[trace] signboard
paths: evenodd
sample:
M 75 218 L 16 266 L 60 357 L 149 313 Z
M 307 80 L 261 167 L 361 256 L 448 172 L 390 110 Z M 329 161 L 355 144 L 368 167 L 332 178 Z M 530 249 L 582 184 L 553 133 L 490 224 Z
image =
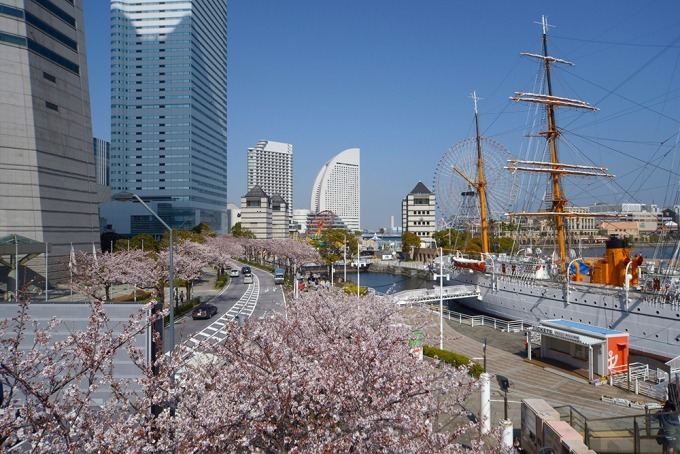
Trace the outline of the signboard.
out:
M 591 345 L 601 343 L 602 341 L 590 337 L 577 334 L 557 329 L 547 327 L 543 326 L 539 326 L 534 328 L 534 330 L 542 334 L 555 338 L 563 340 L 582 344 L 587 345 Z
M 628 335 L 623 336 L 615 336 L 607 339 L 607 367 L 608 371 L 620 371 L 628 365 L 628 355 L 629 351 L 628 346 Z
M 420 329 L 413 331 L 410 336 L 408 341 L 408 345 L 411 353 L 419 360 L 423 360 L 423 352 L 422 341 L 424 338 L 424 331 Z

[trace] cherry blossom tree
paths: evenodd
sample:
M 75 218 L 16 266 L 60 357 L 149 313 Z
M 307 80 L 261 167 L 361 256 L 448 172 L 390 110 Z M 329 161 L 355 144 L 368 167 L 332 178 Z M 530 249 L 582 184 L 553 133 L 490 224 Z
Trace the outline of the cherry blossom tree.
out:
M 106 302 L 111 300 L 110 290 L 113 284 L 129 284 L 141 287 L 151 286 L 154 280 L 154 272 L 153 265 L 146 253 L 136 249 L 130 249 L 112 254 L 107 252 L 102 254 L 90 254 L 78 251 L 74 255 L 71 260 L 71 267 L 74 289 L 95 299 L 101 297 L 103 291 Z
M 54 318 L 45 326 L 40 326 L 30 317 L 30 301 L 20 301 L 17 306 L 17 316 L 9 320 L 0 320 L 0 388 L 2 395 L 0 402 L 0 451 L 24 442 L 39 452 L 74 452 L 96 450 L 87 448 L 87 436 L 93 426 L 105 425 L 111 415 L 96 405 L 93 397 L 98 390 L 107 389 L 112 397 L 112 402 L 119 402 L 131 394 L 127 386 L 129 381 L 115 377 L 113 359 L 122 350 L 140 369 L 140 377 L 154 377 L 145 361 L 141 350 L 132 345 L 135 337 L 144 335 L 149 324 L 165 314 L 148 315 L 153 304 L 141 305 L 139 311 L 131 315 L 129 321 L 123 324 L 112 324 L 106 314 L 105 305 L 98 299 L 82 307 L 90 312 L 89 324 L 84 331 L 71 331 L 66 338 L 53 339 L 54 332 L 62 323 Z M 122 411 L 119 404 L 116 411 Z
M 233 260 L 243 256 L 244 254 L 243 240 L 226 234 L 221 236 L 207 238 L 205 243 L 210 262 L 216 265 L 221 270 L 225 269 L 230 263 Z
M 400 452 L 463 452 L 462 439 L 477 452 L 503 451 L 494 437 L 481 438 L 478 425 L 470 423 L 463 403 L 478 389 L 478 382 L 467 374 L 467 368 L 455 368 L 418 361 L 408 352 L 407 341 L 412 329 L 406 327 L 397 307 L 385 297 L 365 296 L 358 305 L 356 297 L 334 291 L 310 293 L 290 303 L 287 316 L 274 313 L 266 319 L 239 327 L 235 324 L 226 327 L 227 342 L 206 350 L 204 361 L 185 365 L 175 391 L 159 397 L 169 401 L 177 395 L 174 418 L 163 419 L 168 425 L 161 432 L 161 443 L 176 446 L 180 452 L 191 450 L 220 452 L 225 451 L 301 452 L 338 451 L 377 452 L 387 447 Z
M 173 252 L 174 270 L 174 275 L 176 279 L 180 279 L 186 283 L 187 297 L 187 301 L 191 298 L 193 286 L 201 277 L 203 273 L 203 268 L 209 265 L 210 256 L 208 247 L 203 243 L 198 243 L 191 241 L 182 241 L 181 243 L 175 244 Z M 161 262 L 169 262 L 168 253 L 165 251 L 161 253 Z
M 0 407 L 0 450 L 24 440 L 35 450 L 51 452 L 357 452 L 511 452 L 501 446 L 498 429 L 482 437 L 479 425 L 471 422 L 464 403 L 477 392 L 479 384 L 465 369 L 415 359 L 408 351 L 407 341 L 414 327 L 408 327 L 398 307 L 389 298 L 371 295 L 359 299 L 330 289 L 305 295 L 289 303 L 287 314 L 274 314 L 244 324 L 228 323 L 223 329 L 227 339 L 218 345 L 201 344 L 189 355 L 178 349 L 174 355 L 160 357 L 152 369 L 144 364 L 140 352 L 129 346 L 127 340 L 150 322 L 142 315 L 133 316 L 120 336 L 108 329 L 101 303 L 93 303 L 88 330 L 72 334 L 66 341 L 52 342 L 49 328 L 35 329 L 35 343 L 30 351 L 18 347 L 30 326 L 29 305 L 21 306 L 19 315 L 11 322 L 0 322 L 0 377 L 5 389 Z M 133 383 L 114 377 L 112 356 L 125 348 L 142 373 Z M 112 389 L 109 400 L 102 406 L 94 406 L 90 391 L 106 384 Z

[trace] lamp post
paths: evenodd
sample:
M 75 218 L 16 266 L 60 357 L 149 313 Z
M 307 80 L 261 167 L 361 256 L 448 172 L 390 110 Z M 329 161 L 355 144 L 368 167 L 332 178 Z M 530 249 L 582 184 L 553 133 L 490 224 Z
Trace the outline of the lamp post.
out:
M 343 252 L 343 259 L 344 269 L 343 280 L 343 284 L 344 286 L 347 280 L 347 275 L 346 258 L 346 254 L 347 244 L 346 235 L 343 235 L 344 240 L 343 245 L 344 245 Z
M 360 297 L 360 244 L 358 240 L 357 243 L 357 296 Z
M 440 278 L 440 350 L 443 350 L 443 337 L 444 339 L 443 330 L 443 280 L 445 276 L 448 281 L 449 279 L 449 274 L 443 275 L 443 248 L 440 247 L 440 254 L 439 258 L 440 264 L 440 271 L 439 275 L 435 274 L 435 278 Z
M 174 326 L 174 307 L 173 300 L 174 274 L 173 251 L 173 232 L 169 225 L 164 221 L 136 194 L 128 192 L 120 192 L 113 195 L 111 200 L 123 202 L 134 200 L 142 204 L 142 206 L 158 220 L 169 232 L 169 289 L 170 307 L 169 314 L 170 336 L 170 349 L 169 351 L 171 359 L 175 345 Z

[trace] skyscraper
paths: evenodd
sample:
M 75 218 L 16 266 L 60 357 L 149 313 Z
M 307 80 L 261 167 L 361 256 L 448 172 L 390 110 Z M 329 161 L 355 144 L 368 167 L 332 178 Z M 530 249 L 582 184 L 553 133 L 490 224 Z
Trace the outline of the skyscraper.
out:
M 46 243 L 50 246 L 50 281 L 60 278 L 56 271 L 64 271 L 66 267 L 57 265 L 56 257 L 68 255 L 71 247 L 92 251 L 92 243 L 99 243 L 99 224 L 97 212 L 87 68 L 84 42 L 82 0 L 67 1 L 42 0 L 21 2 L 3 2 L 0 16 L 0 128 L 0 239 L 3 245 L 23 243 L 17 247 L 21 267 L 20 276 L 27 276 L 26 264 L 35 273 L 42 274 L 45 268 L 45 257 L 31 259 L 31 254 L 39 254 L 44 245 L 31 244 L 39 250 L 29 251 L 28 241 Z M 33 274 L 35 285 L 44 286 L 45 278 Z M 13 251 L 9 260 L 4 255 L 3 262 L 13 264 L 15 259 Z
M 195 0 L 173 1 L 143 0 L 111 0 L 112 86 L 112 109 L 111 182 L 112 192 L 123 191 L 133 192 L 150 204 L 171 227 L 190 227 L 201 222 L 208 223 L 215 231 L 227 231 L 227 0 Z
M 350 148 L 337 155 L 325 164 L 319 172 L 312 189 L 311 200 L 311 211 L 317 213 L 324 211 L 332 211 L 351 230 L 360 230 L 360 148 Z
M 292 217 L 293 195 L 293 145 L 274 141 L 260 140 L 254 148 L 248 148 L 247 157 L 247 187 L 248 191 L 257 185 L 267 194 L 271 197 L 278 194 L 287 204 L 288 217 Z

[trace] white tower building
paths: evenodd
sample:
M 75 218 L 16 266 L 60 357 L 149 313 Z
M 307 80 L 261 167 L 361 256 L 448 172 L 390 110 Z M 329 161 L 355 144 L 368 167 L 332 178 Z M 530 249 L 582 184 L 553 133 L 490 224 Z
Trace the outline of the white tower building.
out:
M 360 148 L 350 148 L 337 155 L 325 164 L 319 172 L 312 189 L 311 200 L 311 211 L 317 213 L 328 210 L 338 216 L 350 230 L 360 230 Z
M 187 228 L 204 221 L 217 232 L 227 231 L 227 4 L 224 0 L 160 1 L 156 0 L 115 0 L 111 2 L 112 119 L 111 168 L 110 176 L 112 192 L 125 191 L 133 192 L 150 204 L 167 224 L 175 228 Z M 148 223 L 138 215 L 132 218 L 132 233 L 163 233 L 163 226 L 149 218 Z
M 293 195 L 293 144 L 262 140 L 255 146 L 247 150 L 247 190 L 249 191 L 256 185 L 271 197 L 278 194 L 287 203 L 288 218 L 292 217 Z

